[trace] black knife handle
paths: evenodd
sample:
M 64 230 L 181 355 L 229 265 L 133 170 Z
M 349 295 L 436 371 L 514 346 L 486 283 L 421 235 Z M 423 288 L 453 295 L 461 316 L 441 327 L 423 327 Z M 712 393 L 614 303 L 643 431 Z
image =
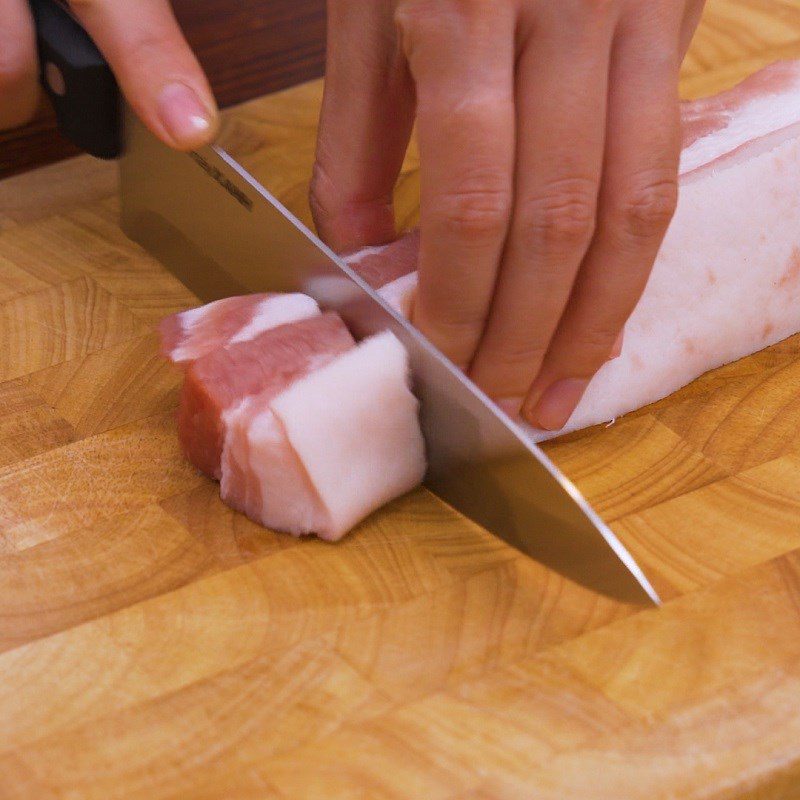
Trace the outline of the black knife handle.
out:
M 82 150 L 96 157 L 107 159 L 118 158 L 122 149 L 122 117 L 120 92 L 111 69 L 91 38 L 67 10 L 54 0 L 29 0 L 35 23 L 41 82 L 54 107 L 60 132 Z

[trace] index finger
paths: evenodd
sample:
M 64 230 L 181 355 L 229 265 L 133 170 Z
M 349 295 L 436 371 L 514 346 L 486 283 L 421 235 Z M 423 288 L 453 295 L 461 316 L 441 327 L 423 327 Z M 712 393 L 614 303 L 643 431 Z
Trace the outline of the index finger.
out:
M 513 76 L 515 15 L 505 4 L 441 4 L 441 10 L 431 11 L 431 5 L 409 3 L 401 7 L 398 19 L 417 93 L 418 111 L 417 115 L 421 173 L 419 285 L 414 307 L 414 322 L 426 336 L 458 365 L 466 368 L 477 346 L 487 316 L 512 204 L 512 175 L 515 140 Z
M 166 143 L 179 149 L 192 149 L 213 140 L 218 124 L 216 104 L 204 73 L 184 38 L 167 0 L 138 0 L 134 3 L 121 3 L 116 0 L 71 0 L 70 7 L 108 60 L 129 103 L 146 125 Z

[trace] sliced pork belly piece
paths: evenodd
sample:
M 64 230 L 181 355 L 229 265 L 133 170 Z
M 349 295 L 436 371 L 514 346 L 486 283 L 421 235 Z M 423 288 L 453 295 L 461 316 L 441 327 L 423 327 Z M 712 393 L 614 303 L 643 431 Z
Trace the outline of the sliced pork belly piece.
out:
M 223 413 L 247 397 L 275 387 L 280 392 L 293 381 L 322 366 L 354 346 L 355 341 L 337 314 L 326 313 L 270 329 L 253 338 L 220 348 L 194 361 L 188 366 L 181 394 L 178 416 L 179 437 L 185 454 L 196 467 L 211 477 L 221 478 L 220 465 L 225 430 Z
M 298 535 L 312 532 L 331 541 L 337 540 L 375 509 L 420 484 L 426 468 L 424 446 L 418 420 L 418 404 L 409 387 L 407 353 L 391 332 L 373 337 L 293 384 L 275 397 L 269 392 L 250 398 L 229 413 L 223 464 L 222 495 L 224 501 L 266 526 Z
M 388 245 L 373 247 L 368 247 L 346 256 L 344 261 L 365 281 L 374 289 L 379 289 L 395 280 L 416 270 L 419 245 L 419 234 L 417 230 L 413 230 Z
M 252 340 L 265 331 L 278 326 L 319 314 L 319 308 L 313 299 L 303 294 L 253 294 L 226 298 L 170 316 L 162 321 L 160 327 L 162 353 L 175 363 L 184 364 L 197 359 L 223 346 Z
M 412 304 L 417 282 L 416 268 L 419 248 L 419 233 L 416 229 L 407 233 L 391 244 L 377 247 L 367 247 L 344 258 L 348 264 L 373 288 L 377 289 L 393 308 L 406 317 L 410 317 Z
M 774 63 L 729 91 L 713 97 L 681 104 L 684 133 L 678 207 L 641 300 L 626 326 L 623 353 L 600 370 L 567 426 L 559 432 L 530 431 L 537 440 L 607 421 L 665 397 L 711 369 L 751 354 L 800 331 L 800 61 Z M 380 258 L 402 251 L 404 269 L 412 259 L 409 248 L 419 246 L 416 235 L 408 234 L 389 248 L 370 248 L 350 258 L 356 271 L 368 264 L 371 275 L 381 276 Z M 401 300 L 389 300 L 408 314 L 415 285 L 415 275 L 407 275 L 394 282 L 377 284 L 385 295 L 401 293 Z M 386 265 L 386 274 L 393 274 L 394 266 Z

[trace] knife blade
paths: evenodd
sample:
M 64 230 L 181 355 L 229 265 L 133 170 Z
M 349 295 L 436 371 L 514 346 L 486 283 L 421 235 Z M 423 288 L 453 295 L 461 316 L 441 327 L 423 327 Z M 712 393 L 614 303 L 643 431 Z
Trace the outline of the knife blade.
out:
M 304 291 L 325 307 L 338 311 L 358 337 L 391 329 L 408 350 L 428 452 L 427 486 L 453 507 L 505 541 L 571 579 L 620 600 L 633 603 L 659 603 L 658 596 L 637 562 L 571 483 L 521 429 L 419 333 L 223 150 L 214 146 L 188 154 L 173 152 L 153 137 L 127 108 L 121 125 L 119 92 L 112 72 L 94 43 L 60 0 L 29 0 L 36 26 L 41 82 L 53 103 L 61 132 L 80 147 L 98 157 L 113 158 L 124 152 L 121 162 L 122 226 L 129 236 L 156 256 L 204 301 L 250 291 Z
M 579 492 L 517 424 L 498 407 L 275 198 L 222 149 L 214 146 L 186 154 L 166 148 L 126 109 L 123 156 L 120 161 L 122 226 L 128 236 L 149 251 L 204 301 L 241 293 L 268 291 L 300 291 L 312 296 L 321 306 L 337 311 L 358 338 L 391 329 L 408 350 L 415 391 L 421 403 L 421 422 L 428 450 L 429 468 L 425 483 L 433 492 L 459 512 L 513 546 L 575 582 L 627 603 L 659 603 L 659 598 L 640 566 Z

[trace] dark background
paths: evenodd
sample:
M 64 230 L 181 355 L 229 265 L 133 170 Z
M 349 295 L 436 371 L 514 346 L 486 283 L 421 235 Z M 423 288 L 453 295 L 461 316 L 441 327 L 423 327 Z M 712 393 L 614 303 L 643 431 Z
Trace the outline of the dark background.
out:
M 320 76 L 323 71 L 325 25 L 324 0 L 173 0 L 173 6 L 188 38 L 209 76 L 220 105 L 227 106 Z M 32 124 L 19 129 L 0 133 L 0 178 L 75 154 L 75 150 L 57 135 L 50 110 L 44 106 Z

